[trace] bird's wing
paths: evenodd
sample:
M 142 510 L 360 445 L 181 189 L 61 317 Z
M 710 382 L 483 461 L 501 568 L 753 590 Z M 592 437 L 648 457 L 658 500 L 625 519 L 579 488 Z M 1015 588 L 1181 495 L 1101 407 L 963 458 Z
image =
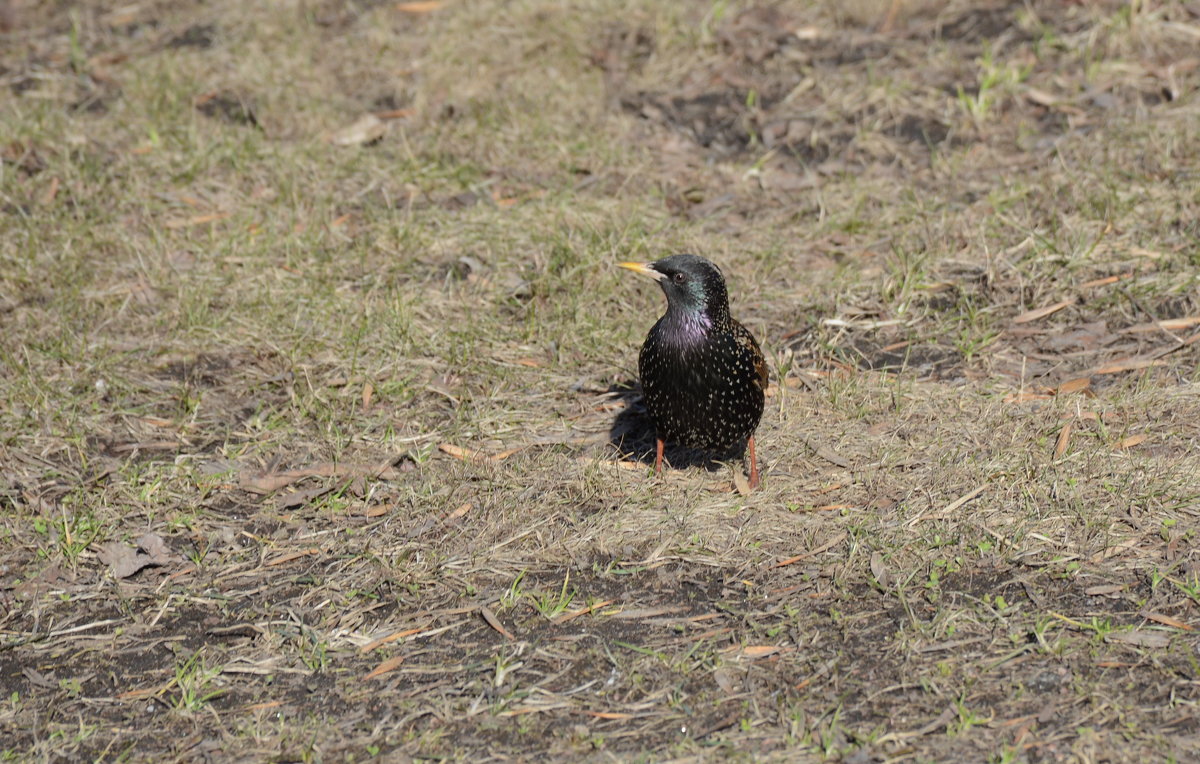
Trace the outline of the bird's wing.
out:
M 769 386 L 769 372 L 767 364 L 759 345 L 751 333 L 737 321 L 733 321 L 734 327 L 734 334 L 738 344 L 751 354 L 756 372 L 756 384 L 765 392 Z

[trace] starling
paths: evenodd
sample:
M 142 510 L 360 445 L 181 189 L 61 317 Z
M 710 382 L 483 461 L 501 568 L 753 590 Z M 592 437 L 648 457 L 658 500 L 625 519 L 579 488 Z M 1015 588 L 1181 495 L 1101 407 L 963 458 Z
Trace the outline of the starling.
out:
M 725 281 L 718 267 L 703 257 L 681 253 L 649 263 L 621 263 L 620 266 L 657 280 L 667 297 L 667 311 L 650 330 L 639 354 L 639 370 L 646 407 L 656 427 L 656 473 L 661 474 L 665 441 L 708 451 L 725 451 L 745 440 L 750 462 L 750 487 L 757 487 L 759 480 L 753 436 L 764 409 L 764 395 L 768 385 L 768 369 L 758 343 L 746 328 L 730 317 Z

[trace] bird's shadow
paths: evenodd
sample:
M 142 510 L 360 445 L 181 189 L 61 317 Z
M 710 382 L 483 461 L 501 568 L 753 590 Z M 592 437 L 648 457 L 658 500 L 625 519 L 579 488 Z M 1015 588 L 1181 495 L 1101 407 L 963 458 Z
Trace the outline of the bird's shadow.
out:
M 631 379 L 611 384 L 607 391 L 610 398 L 622 402 L 624 406 L 614 419 L 609 434 L 609 441 L 619 458 L 654 465 L 656 440 L 654 423 L 645 408 L 640 384 L 635 380 Z M 664 451 L 665 462 L 672 468 L 702 467 L 711 473 L 723 469 L 722 462 L 740 458 L 744 455 L 746 443 L 738 444 L 726 452 L 716 453 L 678 446 L 668 441 Z

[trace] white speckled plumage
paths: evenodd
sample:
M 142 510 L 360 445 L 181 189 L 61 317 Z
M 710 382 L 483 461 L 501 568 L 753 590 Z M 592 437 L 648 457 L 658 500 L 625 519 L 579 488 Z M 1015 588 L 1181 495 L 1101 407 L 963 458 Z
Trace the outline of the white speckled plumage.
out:
M 657 279 L 668 299 L 668 309 L 651 329 L 639 355 L 639 369 L 646 406 L 658 433 L 660 466 L 662 440 L 709 451 L 722 451 L 749 440 L 752 484 L 757 482 L 757 468 L 752 439 L 763 412 L 768 379 L 767 370 L 760 348 L 748 330 L 730 317 L 724 278 L 714 263 L 694 255 L 675 255 L 647 264 L 628 263 L 623 266 Z

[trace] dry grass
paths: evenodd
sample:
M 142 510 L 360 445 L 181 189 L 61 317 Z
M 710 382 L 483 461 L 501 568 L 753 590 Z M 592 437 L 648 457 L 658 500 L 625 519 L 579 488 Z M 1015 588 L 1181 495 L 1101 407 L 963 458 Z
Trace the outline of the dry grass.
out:
M 663 759 L 1070 761 L 1194 759 L 1200 686 L 1200 456 L 1200 285 L 1197 281 L 1197 14 L 1188 5 L 896 3 L 804 4 L 583 2 L 443 3 L 432 11 L 393 3 L 198 4 L 163 0 L 118 7 L 13 0 L 0 57 L 0 676 L 0 758 L 38 760 Z M 720 261 L 730 279 L 735 311 L 771 352 L 775 385 L 759 436 L 765 488 L 745 497 L 731 486 L 730 468 L 687 459 L 656 481 L 638 460 L 646 436 L 633 383 L 636 349 L 662 298 L 610 265 L 690 249 Z

